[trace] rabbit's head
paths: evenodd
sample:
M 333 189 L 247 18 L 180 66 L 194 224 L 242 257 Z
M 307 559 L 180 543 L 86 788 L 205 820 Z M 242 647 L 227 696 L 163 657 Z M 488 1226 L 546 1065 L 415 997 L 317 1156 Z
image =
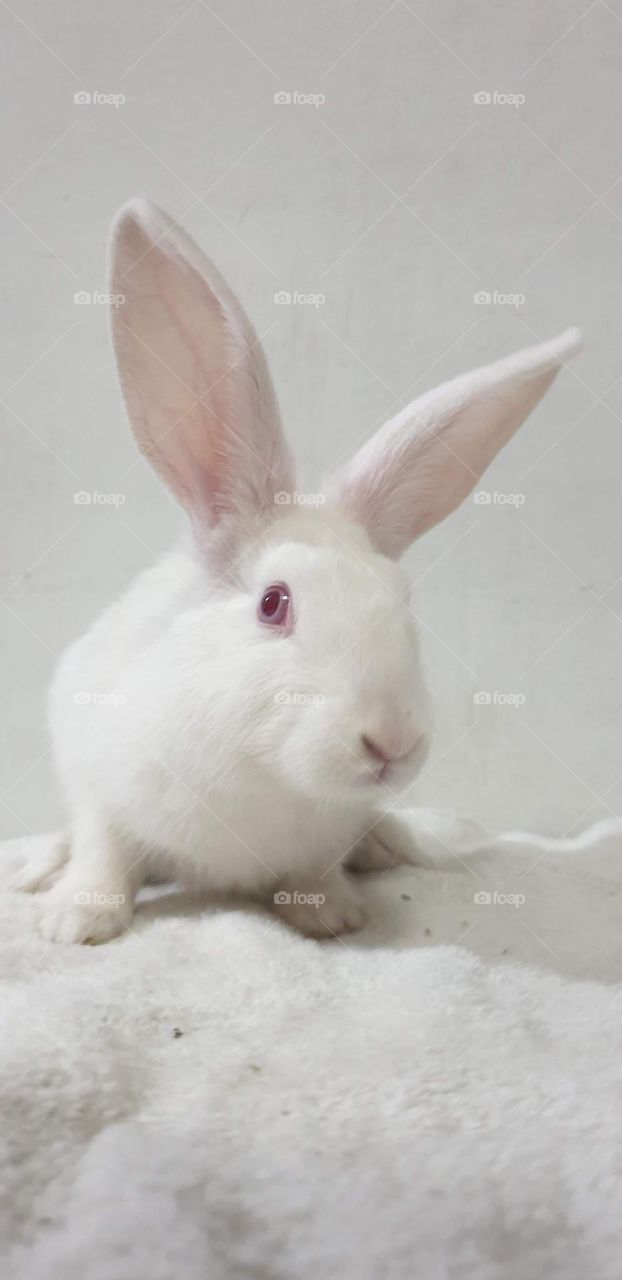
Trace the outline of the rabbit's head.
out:
M 409 779 L 425 755 L 428 715 L 407 582 L 396 561 L 410 543 L 456 508 L 478 482 L 485 468 L 535 406 L 578 341 L 576 331 L 463 376 L 419 398 L 391 420 L 328 478 L 320 495 L 300 496 L 269 373 L 256 333 L 224 280 L 191 240 L 159 210 L 137 200 L 122 209 L 114 229 L 112 291 L 126 299 L 114 312 L 114 343 L 129 418 L 139 446 L 188 513 L 205 571 L 205 661 L 213 663 L 214 643 L 222 647 L 222 686 L 215 695 L 237 726 L 240 749 L 261 757 L 298 788 L 328 796 L 363 794 L 382 782 L 394 789 Z

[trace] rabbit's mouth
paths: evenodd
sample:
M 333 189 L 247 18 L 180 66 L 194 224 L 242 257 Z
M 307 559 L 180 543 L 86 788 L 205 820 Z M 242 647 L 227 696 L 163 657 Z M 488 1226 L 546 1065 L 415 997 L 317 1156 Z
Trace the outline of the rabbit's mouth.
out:
M 365 748 L 375 762 L 371 770 L 366 770 L 365 782 L 375 788 L 380 785 L 398 789 L 402 788 L 411 782 L 421 767 L 428 753 L 431 738 L 426 732 L 422 732 L 412 747 L 405 753 L 390 757 L 380 750 L 375 743 L 370 744 L 368 740 L 363 739 Z

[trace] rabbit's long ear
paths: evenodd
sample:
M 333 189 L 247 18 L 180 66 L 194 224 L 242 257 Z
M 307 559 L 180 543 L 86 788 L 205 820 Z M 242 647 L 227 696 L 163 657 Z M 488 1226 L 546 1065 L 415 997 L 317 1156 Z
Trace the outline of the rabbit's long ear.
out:
M 272 383 L 258 339 L 235 296 L 194 242 L 159 209 L 138 199 L 124 206 L 115 222 L 112 244 L 112 292 L 125 298 L 113 311 L 113 340 L 128 416 L 139 446 L 188 511 L 199 532 L 239 516 L 246 518 L 274 508 L 274 492 L 294 489 L 293 464 L 283 433 Z
M 484 470 L 542 397 L 566 359 L 580 347 L 580 332 L 571 330 L 551 342 L 533 347 L 455 379 L 417 399 L 379 430 L 346 465 L 328 478 L 326 485 L 328 496 L 338 501 L 352 519 L 365 526 L 376 549 L 391 557 L 398 557 L 412 541 L 453 511 L 478 482 Z

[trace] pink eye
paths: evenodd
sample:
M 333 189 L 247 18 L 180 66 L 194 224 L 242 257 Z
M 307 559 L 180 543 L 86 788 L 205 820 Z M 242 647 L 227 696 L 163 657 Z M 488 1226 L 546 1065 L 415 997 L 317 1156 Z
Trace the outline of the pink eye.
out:
M 261 597 L 258 607 L 258 615 L 261 621 L 271 625 L 283 627 L 287 625 L 290 608 L 290 593 L 288 587 L 284 584 L 275 584 L 268 587 Z

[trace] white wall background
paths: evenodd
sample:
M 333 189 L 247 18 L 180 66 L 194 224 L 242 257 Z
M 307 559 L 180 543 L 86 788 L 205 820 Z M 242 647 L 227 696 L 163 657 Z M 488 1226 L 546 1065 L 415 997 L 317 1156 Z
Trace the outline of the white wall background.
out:
M 52 825 L 60 817 L 44 719 L 45 692 L 56 656 L 107 601 L 174 539 L 178 518 L 172 503 L 135 452 L 117 394 L 104 305 L 74 305 L 73 292 L 103 290 L 106 231 L 116 207 L 130 195 L 144 193 L 177 216 L 228 276 L 264 337 L 285 415 L 308 484 L 416 391 L 578 322 L 586 331 L 586 348 L 488 475 L 486 489 L 526 496 L 522 507 L 469 504 L 410 554 L 424 649 L 437 711 L 436 749 L 417 799 L 456 808 L 485 822 L 567 830 L 622 808 L 620 472 L 622 465 L 622 381 L 619 362 L 622 259 L 622 0 L 497 0 L 313 0 L 209 0 L 64 1 L 14 0 L 0 7 L 5 128 L 0 179 L 2 454 L 2 695 L 1 822 L 7 836 Z M 322 307 L 274 305 L 279 289 L 326 295 Z M 79 490 L 123 493 L 122 507 L 74 504 Z M 523 706 L 474 705 L 477 690 L 524 694 Z M 326 95 L 323 106 L 274 104 L 278 90 Z M 478 290 L 525 295 L 522 306 L 473 303 Z M 79 91 L 126 95 L 122 106 L 73 103 Z M 523 105 L 474 103 L 474 93 L 524 94 Z

